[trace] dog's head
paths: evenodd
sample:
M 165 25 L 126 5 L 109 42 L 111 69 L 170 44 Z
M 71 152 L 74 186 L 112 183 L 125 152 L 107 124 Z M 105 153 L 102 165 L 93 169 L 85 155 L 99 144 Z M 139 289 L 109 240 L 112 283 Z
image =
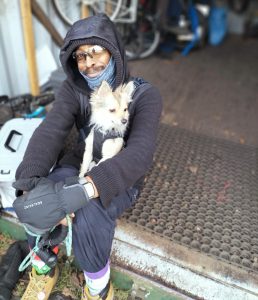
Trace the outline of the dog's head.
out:
M 127 84 L 119 86 L 114 92 L 106 81 L 103 81 L 100 87 L 91 95 L 91 99 L 90 101 L 92 110 L 91 123 L 105 132 L 113 129 L 122 134 L 123 134 L 126 128 L 129 118 L 128 105 L 132 100 L 131 96 L 134 89 L 134 86 L 132 81 Z

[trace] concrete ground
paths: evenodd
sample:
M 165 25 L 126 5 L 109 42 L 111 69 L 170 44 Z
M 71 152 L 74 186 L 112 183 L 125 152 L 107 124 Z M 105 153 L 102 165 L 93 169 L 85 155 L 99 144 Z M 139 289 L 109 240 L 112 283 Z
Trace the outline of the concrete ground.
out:
M 193 51 L 186 57 L 181 56 L 178 52 L 174 53 L 171 59 L 162 59 L 156 56 L 143 60 L 130 62 L 131 72 L 133 76 L 141 76 L 158 87 L 162 95 L 164 102 L 164 107 L 162 121 L 169 124 L 211 136 L 218 137 L 245 144 L 258 146 L 258 140 L 257 130 L 258 120 L 257 116 L 258 106 L 258 61 L 257 57 L 258 49 L 258 40 L 252 39 L 244 39 L 238 36 L 229 36 L 221 46 L 213 47 L 208 45 L 202 49 Z

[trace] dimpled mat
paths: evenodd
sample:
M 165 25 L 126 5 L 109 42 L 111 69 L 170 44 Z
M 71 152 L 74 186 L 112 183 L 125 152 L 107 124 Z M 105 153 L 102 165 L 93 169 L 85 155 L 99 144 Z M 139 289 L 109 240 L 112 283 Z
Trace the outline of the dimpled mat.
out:
M 148 173 L 140 196 L 133 208 L 124 213 L 123 219 L 159 236 L 163 239 L 167 239 L 194 249 L 205 254 L 246 269 L 258 272 L 258 195 L 257 148 L 203 135 L 198 134 L 179 128 L 161 124 L 159 130 L 157 146 L 152 167 Z

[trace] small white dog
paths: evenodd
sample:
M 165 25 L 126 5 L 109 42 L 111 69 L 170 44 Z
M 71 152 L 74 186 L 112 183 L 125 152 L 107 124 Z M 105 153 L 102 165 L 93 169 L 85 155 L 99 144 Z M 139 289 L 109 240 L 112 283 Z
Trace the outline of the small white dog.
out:
M 125 85 L 121 85 L 113 92 L 107 81 L 103 81 L 100 87 L 92 93 L 90 101 L 91 107 L 91 114 L 89 126 L 91 127 L 90 133 L 85 140 L 85 149 L 80 171 L 79 177 L 83 177 L 87 171 L 97 164 L 98 164 L 105 160 L 114 156 L 122 149 L 124 142 L 123 138 L 128 124 L 129 118 L 128 106 L 132 99 L 132 94 L 134 89 L 134 85 L 132 81 Z

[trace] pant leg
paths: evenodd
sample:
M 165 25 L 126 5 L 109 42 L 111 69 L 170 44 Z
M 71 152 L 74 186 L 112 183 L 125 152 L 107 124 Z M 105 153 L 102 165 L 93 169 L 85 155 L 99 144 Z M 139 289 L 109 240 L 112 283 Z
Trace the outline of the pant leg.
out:
M 53 180 L 54 182 L 58 182 L 63 181 L 67 178 L 69 177 L 78 176 L 79 172 L 75 167 L 67 165 L 62 165 L 64 166 L 58 166 L 55 168 L 53 170 L 48 176 L 47 178 Z
M 76 259 L 82 270 L 92 273 L 96 273 L 105 267 L 109 259 L 113 240 L 116 223 L 116 219 L 128 208 L 133 204 L 138 194 L 138 190 L 134 188 L 130 188 L 126 193 L 114 198 L 107 209 L 104 208 L 99 200 L 93 200 L 85 207 L 77 211 L 73 224 L 73 249 Z

